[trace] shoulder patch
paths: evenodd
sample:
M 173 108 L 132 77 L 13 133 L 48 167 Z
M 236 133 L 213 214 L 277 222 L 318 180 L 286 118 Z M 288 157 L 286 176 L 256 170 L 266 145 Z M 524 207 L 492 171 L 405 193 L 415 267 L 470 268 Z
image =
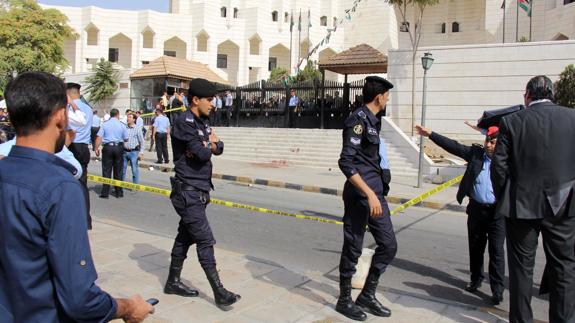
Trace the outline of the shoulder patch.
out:
M 186 118 L 185 121 L 187 122 L 194 123 L 195 122 L 194 118 Z
M 351 136 L 350 141 L 353 145 L 360 145 L 361 143 L 361 139 L 359 138 L 352 137 Z
M 360 124 L 354 126 L 353 130 L 355 134 L 360 135 L 363 133 L 363 126 Z
M 364 111 L 360 111 L 358 112 L 358 116 L 359 116 L 364 119 L 368 118 L 367 117 L 367 116 Z

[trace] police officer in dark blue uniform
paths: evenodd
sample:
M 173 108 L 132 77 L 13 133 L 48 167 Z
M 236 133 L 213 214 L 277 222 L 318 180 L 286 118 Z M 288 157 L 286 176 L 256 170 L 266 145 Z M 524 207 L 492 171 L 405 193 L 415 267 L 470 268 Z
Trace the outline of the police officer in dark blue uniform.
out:
M 391 311 L 374 298 L 379 279 L 396 255 L 397 244 L 390 217 L 390 213 L 385 197 L 388 193 L 391 176 L 387 164 L 387 157 L 384 144 L 380 137 L 381 119 L 389 99 L 389 91 L 394 85 L 381 77 L 368 77 L 363 88 L 364 105 L 353 112 L 345 122 L 343 133 L 343 146 L 339 161 L 339 167 L 347 178 L 344 188 L 343 197 L 345 208 L 343 222 L 344 240 L 340 263 L 340 294 L 336 307 L 338 312 L 352 319 L 362 321 L 367 319 L 364 310 L 378 316 L 387 317 L 391 315 Z M 366 224 L 372 233 L 377 244 L 367 278 L 363 289 L 354 303 L 351 297 L 351 280 L 361 253 Z
M 215 241 L 207 218 L 205 210 L 210 201 L 209 191 L 214 188 L 211 180 L 212 170 L 211 156 L 223 154 L 224 145 L 215 134 L 209 123 L 209 114 L 213 107 L 211 102 L 216 92 L 214 85 L 203 79 L 195 79 L 190 82 L 189 91 L 189 97 L 190 109 L 181 114 L 176 120 L 173 126 L 172 145 L 176 176 L 171 178 L 172 188 L 171 201 L 176 211 L 181 218 L 178 229 L 178 234 L 173 245 L 169 275 L 164 289 L 164 293 L 192 297 L 198 296 L 198 291 L 193 290 L 181 282 L 180 277 L 184 261 L 191 245 L 196 244 L 198 258 L 213 290 L 215 302 L 218 307 L 224 307 L 232 305 L 240 299 L 240 295 L 234 294 L 223 287 L 218 274 L 214 252 Z

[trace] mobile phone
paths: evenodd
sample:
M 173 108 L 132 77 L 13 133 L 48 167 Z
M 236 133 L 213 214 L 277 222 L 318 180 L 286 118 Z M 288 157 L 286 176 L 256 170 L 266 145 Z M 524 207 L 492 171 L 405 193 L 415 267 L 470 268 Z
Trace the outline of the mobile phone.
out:
M 146 302 L 153 306 L 157 305 L 159 302 L 159 300 L 154 298 L 149 298 L 151 299 L 146 300 Z

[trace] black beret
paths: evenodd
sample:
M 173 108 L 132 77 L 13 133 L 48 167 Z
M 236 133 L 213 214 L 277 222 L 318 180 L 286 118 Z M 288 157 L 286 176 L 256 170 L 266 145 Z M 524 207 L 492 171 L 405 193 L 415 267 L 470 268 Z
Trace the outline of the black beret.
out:
M 216 87 L 210 82 L 204 79 L 198 78 L 190 81 L 189 86 L 189 98 L 192 98 L 194 96 L 201 98 L 206 98 L 215 96 L 217 92 Z
M 67 82 L 69 83 L 66 83 L 66 88 L 69 89 L 75 89 L 80 90 L 81 86 L 80 84 L 71 82 Z
M 381 84 L 385 89 L 386 91 L 393 88 L 394 87 L 392 83 L 381 77 L 375 76 L 370 76 L 365 79 L 367 83 L 368 82 L 373 82 Z

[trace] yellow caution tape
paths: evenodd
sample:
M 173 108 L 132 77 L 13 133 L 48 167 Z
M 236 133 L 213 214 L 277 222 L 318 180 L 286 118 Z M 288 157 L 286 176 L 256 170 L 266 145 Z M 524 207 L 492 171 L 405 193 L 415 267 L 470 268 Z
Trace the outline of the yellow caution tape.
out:
M 216 199 L 211 199 L 211 203 L 227 207 L 248 210 L 256 212 L 282 216 L 305 220 L 339 225 L 343 225 L 343 222 L 339 221 L 304 215 L 275 210 L 222 200 Z M 111 185 L 139 191 L 146 192 L 169 197 L 171 193 L 171 190 L 131 183 L 102 177 L 93 175 L 88 175 L 88 180 L 99 183 Z M 430 196 L 448 187 L 461 181 L 463 176 L 459 176 L 439 186 L 412 199 L 391 211 L 391 215 L 401 212 L 409 207 L 421 202 Z
M 176 108 L 162 111 L 165 112 L 163 113 L 178 111 L 184 111 L 187 109 L 184 107 L 179 107 L 181 108 Z M 140 117 L 147 117 L 154 116 L 155 114 L 155 112 L 153 112 L 151 113 L 141 114 Z
M 446 182 L 440 185 L 435 188 L 424 193 L 414 198 L 403 204 L 391 211 L 391 215 L 401 212 L 409 207 L 421 202 L 431 196 L 461 181 L 464 175 L 461 175 Z

